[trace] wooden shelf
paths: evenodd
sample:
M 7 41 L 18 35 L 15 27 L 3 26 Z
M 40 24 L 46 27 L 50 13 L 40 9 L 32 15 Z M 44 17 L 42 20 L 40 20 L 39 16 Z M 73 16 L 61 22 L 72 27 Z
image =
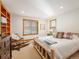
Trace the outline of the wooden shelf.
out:
M 5 14 L 1 12 L 1 16 L 3 17 L 7 17 L 6 16 Z
M 9 19 L 10 21 L 10 14 L 7 12 L 6 14 L 8 15 L 6 16 L 8 20 Z
M 6 25 L 7 28 L 10 28 L 10 25 Z
M 6 16 L 6 12 L 7 12 L 3 6 L 1 4 L 1 13 Z
M 4 17 L 6 19 L 7 23 L 3 23 L 3 22 L 0 23 L 0 46 L 1 46 L 1 49 L 0 49 L 0 59 L 11 59 L 11 56 L 13 56 L 11 55 L 11 43 L 10 42 L 11 40 L 10 40 L 11 38 L 10 38 L 10 15 L 9 12 L 6 9 L 6 8 L 3 6 L 2 1 L 0 0 L 0 17 Z M 5 21 L 5 20 L 3 20 L 3 18 L 1 19 L 1 22 L 2 20 Z M 2 41 L 2 43 L 1 42 Z M 3 44 L 2 44 L 3 43 Z
M 10 26 L 10 23 L 9 22 L 5 25 Z
M 10 22 L 10 20 L 11 19 L 7 18 L 7 21 Z
M 7 13 L 7 11 L 2 4 L 0 7 L 1 16 L 5 18 L 6 18 L 7 23 L 1 25 L 2 33 L 2 34 L 6 33 L 7 34 L 5 35 L 10 34 L 10 15 L 8 11 Z

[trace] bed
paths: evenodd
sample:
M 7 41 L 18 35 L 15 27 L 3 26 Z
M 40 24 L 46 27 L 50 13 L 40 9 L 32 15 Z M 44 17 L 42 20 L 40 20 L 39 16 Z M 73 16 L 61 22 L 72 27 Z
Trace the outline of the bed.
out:
M 35 48 L 39 53 L 42 57 L 44 59 L 66 59 L 77 51 L 79 50 L 79 38 L 73 38 L 72 40 L 70 39 L 66 39 L 62 38 L 64 39 L 55 38 L 52 36 L 46 36 L 42 37 L 36 38 L 34 40 L 34 46 Z

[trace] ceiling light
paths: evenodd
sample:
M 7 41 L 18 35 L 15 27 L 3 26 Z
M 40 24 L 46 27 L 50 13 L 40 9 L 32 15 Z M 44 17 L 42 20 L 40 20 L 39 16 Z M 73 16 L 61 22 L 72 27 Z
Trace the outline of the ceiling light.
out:
M 22 11 L 22 14 L 24 14 L 24 11 Z
M 61 6 L 60 5 L 60 9 L 63 9 L 65 7 Z

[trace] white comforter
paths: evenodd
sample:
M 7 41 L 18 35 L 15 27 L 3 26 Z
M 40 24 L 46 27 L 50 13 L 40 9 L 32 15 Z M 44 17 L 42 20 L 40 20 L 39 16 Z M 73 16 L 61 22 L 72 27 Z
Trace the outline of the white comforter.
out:
M 61 39 L 50 37 L 43 37 L 39 38 L 41 41 L 48 40 L 50 42 L 57 42 L 57 44 L 50 45 L 50 48 L 55 50 L 55 55 L 56 59 L 66 59 L 67 58 L 78 50 L 79 50 L 79 39 L 75 39 L 71 40 L 67 39 Z

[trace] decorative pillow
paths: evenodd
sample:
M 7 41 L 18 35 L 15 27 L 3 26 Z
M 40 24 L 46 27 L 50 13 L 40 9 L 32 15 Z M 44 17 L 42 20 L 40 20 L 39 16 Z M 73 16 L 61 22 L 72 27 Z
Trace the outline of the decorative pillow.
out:
M 63 38 L 64 32 L 58 32 L 56 38 Z
M 77 40 L 78 39 L 79 41 L 79 39 L 78 35 L 73 34 L 73 38 L 71 39 L 76 39 Z
M 65 32 L 63 37 L 66 39 L 72 39 L 72 33 L 70 32 L 66 33 Z
M 54 36 L 56 39 L 57 33 L 58 32 L 54 32 L 53 34 L 53 38 Z

